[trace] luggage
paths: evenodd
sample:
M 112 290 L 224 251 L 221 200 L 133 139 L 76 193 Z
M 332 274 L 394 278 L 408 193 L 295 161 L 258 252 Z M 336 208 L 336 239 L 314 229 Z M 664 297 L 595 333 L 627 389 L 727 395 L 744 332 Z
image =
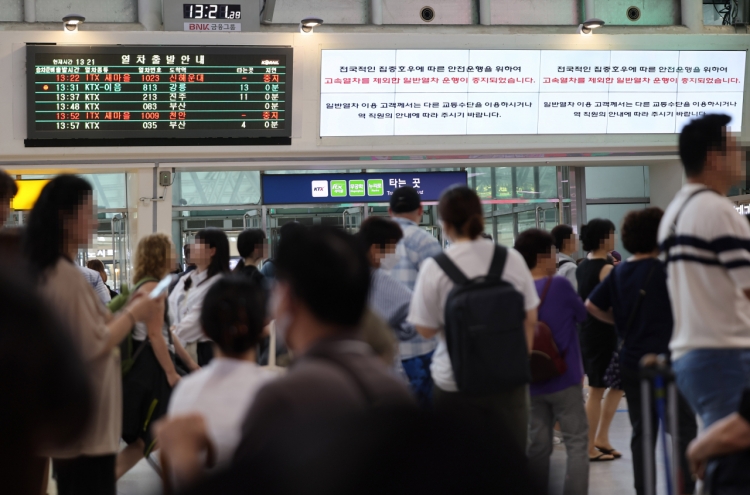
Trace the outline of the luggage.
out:
M 667 487 L 667 495 L 678 495 L 679 481 L 679 461 L 678 402 L 678 394 L 675 380 L 667 359 L 664 355 L 657 356 L 652 353 L 642 357 L 640 374 L 641 378 L 641 396 L 643 431 L 643 437 L 644 487 L 646 495 L 655 495 L 655 488 L 656 474 L 653 468 L 655 464 L 655 453 L 649 440 L 655 428 L 662 427 L 660 435 L 665 459 Z M 652 425 L 651 407 L 652 387 L 653 394 L 656 398 L 656 407 L 659 424 Z M 670 431 L 671 443 L 671 450 L 667 443 L 666 431 Z
M 526 316 L 523 295 L 516 290 L 514 286 L 501 278 L 505 267 L 508 251 L 503 246 L 496 246 L 488 275 L 469 280 L 444 252 L 434 258 L 437 263 L 456 285 L 448 295 L 445 307 L 445 338 L 458 390 L 463 393 L 483 395 L 501 392 L 530 382 L 529 357 L 524 325 Z

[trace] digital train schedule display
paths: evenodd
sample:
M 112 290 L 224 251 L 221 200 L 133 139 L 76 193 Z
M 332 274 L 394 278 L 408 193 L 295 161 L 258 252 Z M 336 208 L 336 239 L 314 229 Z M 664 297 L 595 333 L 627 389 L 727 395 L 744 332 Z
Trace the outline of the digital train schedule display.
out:
M 207 144 L 214 140 L 232 144 L 267 144 L 256 138 L 272 138 L 268 144 L 290 144 L 291 126 L 292 48 L 271 47 L 167 46 L 76 46 L 28 45 L 27 50 L 28 135 L 27 146 L 53 145 L 58 139 L 61 146 L 86 145 L 85 140 L 129 141 L 126 145 L 154 144 L 175 145 L 195 144 L 194 140 Z

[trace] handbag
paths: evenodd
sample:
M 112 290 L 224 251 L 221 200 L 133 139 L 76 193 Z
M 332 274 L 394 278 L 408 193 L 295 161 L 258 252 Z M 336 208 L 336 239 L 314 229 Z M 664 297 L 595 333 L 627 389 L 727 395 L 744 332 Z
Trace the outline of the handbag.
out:
M 610 388 L 621 389 L 620 362 L 619 356 L 628 332 L 629 332 L 633 325 L 636 317 L 640 309 L 642 302 L 646 295 L 646 289 L 654 273 L 659 265 L 657 261 L 650 269 L 642 287 L 639 292 L 635 303 L 630 315 L 622 337 L 618 343 L 617 350 L 613 352 L 613 355 L 604 375 L 604 382 Z
M 535 330 L 532 353 L 530 357 L 530 366 L 532 378 L 532 383 L 541 383 L 562 375 L 567 371 L 567 364 L 555 341 L 550 328 L 544 321 L 538 320 Z M 554 277 L 549 277 L 544 287 L 538 309 L 540 309 L 544 303 Z

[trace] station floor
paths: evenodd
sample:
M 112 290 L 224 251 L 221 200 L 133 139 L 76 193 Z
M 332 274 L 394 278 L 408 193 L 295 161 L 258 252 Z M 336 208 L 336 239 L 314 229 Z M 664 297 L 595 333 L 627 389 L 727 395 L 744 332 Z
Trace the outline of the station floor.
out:
M 609 462 L 592 463 L 590 471 L 590 482 L 589 495 L 629 495 L 634 494 L 632 470 L 632 458 L 629 446 L 630 442 L 631 428 L 627 413 L 627 401 L 623 399 L 613 422 L 610 434 L 612 444 L 624 455 L 621 459 Z M 162 493 L 160 481 L 152 467 L 144 459 L 118 482 L 117 489 L 117 495 L 158 495 Z M 566 457 L 564 445 L 556 445 L 551 464 L 550 495 L 558 495 L 562 493 Z M 660 454 L 657 458 L 657 495 L 666 495 L 663 465 Z M 53 482 L 47 494 L 57 495 Z

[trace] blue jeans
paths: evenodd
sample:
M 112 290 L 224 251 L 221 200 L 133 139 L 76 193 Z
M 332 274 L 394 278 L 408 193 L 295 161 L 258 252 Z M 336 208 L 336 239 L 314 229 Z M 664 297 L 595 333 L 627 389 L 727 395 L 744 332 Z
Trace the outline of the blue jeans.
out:
M 673 368 L 676 375 L 678 387 L 693 409 L 701 418 L 706 427 L 738 410 L 743 388 L 750 386 L 750 349 L 697 349 L 689 352 L 673 363 Z
M 427 354 L 402 361 L 404 371 L 408 378 L 410 383 L 410 387 L 420 406 L 427 409 L 432 409 L 433 393 L 433 381 L 431 376 L 430 367 L 434 351 Z
M 690 352 L 679 359 L 673 365 L 678 387 L 690 404 L 693 409 L 702 419 L 706 427 L 738 410 L 743 388 L 750 386 L 750 349 L 699 349 Z M 707 486 L 711 495 L 744 495 L 750 492 L 750 478 L 747 470 L 748 460 L 746 454 L 740 453 L 721 457 L 709 463 L 706 475 Z

